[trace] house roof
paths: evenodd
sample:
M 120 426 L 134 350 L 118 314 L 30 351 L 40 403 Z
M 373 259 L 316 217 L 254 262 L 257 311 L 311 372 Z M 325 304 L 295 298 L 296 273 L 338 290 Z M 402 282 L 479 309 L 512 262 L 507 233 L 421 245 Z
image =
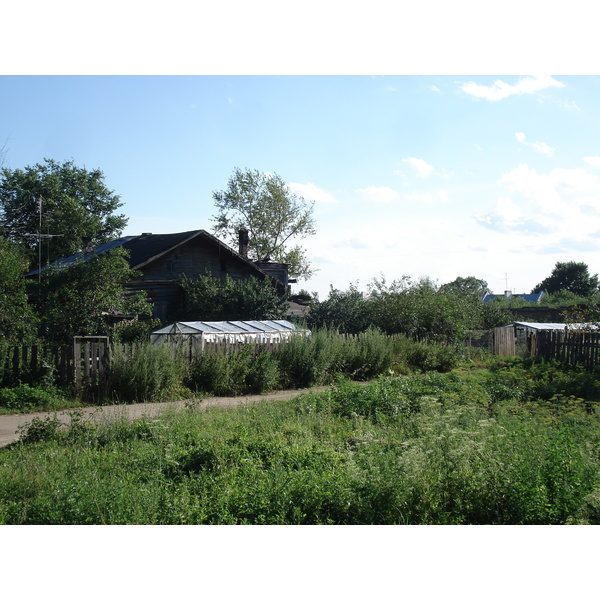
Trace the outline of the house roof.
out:
M 243 261 L 257 273 L 263 276 L 270 275 L 261 269 L 253 262 L 229 247 L 211 234 L 203 230 L 194 230 L 186 232 L 165 234 L 144 234 L 136 236 L 127 236 L 97 246 L 90 252 L 81 252 L 55 261 L 51 266 L 60 268 L 67 267 L 80 261 L 86 261 L 95 256 L 109 251 L 121 246 L 129 251 L 129 264 L 134 269 L 139 269 L 179 246 L 195 238 L 199 237 Z M 30 277 L 38 274 L 39 270 L 35 268 L 24 276 Z M 47 268 L 42 266 L 42 271 Z M 277 279 L 272 278 L 280 284 Z
M 488 293 L 484 294 L 482 299 L 485 304 L 496 298 L 504 298 L 509 299 L 520 298 L 530 303 L 539 303 L 540 299 L 546 294 L 542 291 L 543 292 L 528 294 L 512 294 L 508 295 L 504 294 L 494 294 Z
M 564 323 L 546 323 L 524 322 L 518 322 L 516 321 L 502 327 L 504 328 L 513 327 L 520 329 L 524 329 L 536 331 L 545 330 L 556 330 L 565 331 L 563 330 L 597 329 L 596 324 L 576 323 L 572 323 L 568 324 Z

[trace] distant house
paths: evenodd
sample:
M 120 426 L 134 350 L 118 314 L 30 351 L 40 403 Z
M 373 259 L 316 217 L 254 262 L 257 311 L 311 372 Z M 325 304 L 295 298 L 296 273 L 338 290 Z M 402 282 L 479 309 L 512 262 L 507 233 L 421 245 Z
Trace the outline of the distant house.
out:
M 539 303 L 542 298 L 545 295 L 544 290 L 538 293 L 526 294 L 514 294 L 508 290 L 503 294 L 492 294 L 487 292 L 483 295 L 482 300 L 486 304 L 493 300 L 497 298 L 502 299 L 515 299 L 520 298 L 524 300 L 529 303 L 535 304 Z
M 240 242 L 239 251 L 234 250 L 203 229 L 179 233 L 163 234 L 144 233 L 140 235 L 125 237 L 91 248 L 86 252 L 76 254 L 56 261 L 52 266 L 66 267 L 78 261 L 88 259 L 116 248 L 121 247 L 129 251 L 129 261 L 131 268 L 141 271 L 141 276 L 125 284 L 125 288 L 132 293 L 144 290 L 154 305 L 154 316 L 165 321 L 171 313 L 179 307 L 183 299 L 183 291 L 179 283 L 180 275 L 192 277 L 204 275 L 207 271 L 214 276 L 221 277 L 228 275 L 235 279 L 244 279 L 255 276 L 261 280 L 269 277 L 282 295 L 288 290 L 289 279 L 286 264 L 267 261 L 254 262 L 247 258 L 247 232 L 240 232 Z M 37 269 L 26 274 L 26 278 L 39 275 Z

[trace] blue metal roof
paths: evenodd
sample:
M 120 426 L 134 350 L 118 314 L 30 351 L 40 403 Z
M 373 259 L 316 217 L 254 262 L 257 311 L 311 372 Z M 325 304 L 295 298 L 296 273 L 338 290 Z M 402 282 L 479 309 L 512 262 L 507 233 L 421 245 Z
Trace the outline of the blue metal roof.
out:
M 494 294 L 486 293 L 482 299 L 485 304 L 497 298 L 510 300 L 511 299 L 521 298 L 530 303 L 539 303 L 540 299 L 546 294 L 543 291 L 539 293 L 525 294 L 512 294 L 508 296 L 505 294 Z

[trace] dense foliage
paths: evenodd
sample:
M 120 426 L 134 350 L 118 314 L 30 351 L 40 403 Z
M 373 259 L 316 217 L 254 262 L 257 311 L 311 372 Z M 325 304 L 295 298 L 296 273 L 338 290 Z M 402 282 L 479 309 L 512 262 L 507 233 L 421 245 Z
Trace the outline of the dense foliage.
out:
M 286 314 L 288 306 L 287 298 L 278 294 L 277 289 L 269 279 L 260 280 L 254 277 L 243 279 L 234 279 L 227 275 L 223 278 L 216 277 L 207 272 L 206 274 L 192 279 L 184 275 L 180 279 L 180 283 L 185 295 L 185 305 L 177 320 L 188 321 L 256 320 L 283 319 Z
M 537 293 L 543 291 L 551 294 L 564 291 L 569 292 L 578 296 L 588 297 L 598 293 L 599 284 L 598 275 L 590 275 L 587 264 L 580 262 L 571 261 L 567 262 L 557 262 L 550 276 L 533 288 L 532 293 Z
M 16 245 L 5 239 L 0 238 L 0 339 L 3 343 L 14 344 L 27 343 L 35 334 L 35 317 L 28 300 L 26 282 L 23 275 L 27 268 L 27 259 Z
M 106 186 L 103 173 L 99 169 L 89 170 L 76 166 L 73 161 L 59 162 L 45 158 L 44 163 L 20 169 L 2 169 L 0 180 L 0 215 L 7 237 L 27 249 L 32 268 L 38 267 L 38 234 L 53 235 L 43 239 L 42 263 L 46 264 L 83 250 L 88 242 L 95 245 L 118 237 L 127 223 L 127 217 L 114 213 L 122 204 L 118 196 Z
M 236 168 L 225 191 L 214 192 L 213 197 L 218 213 L 214 219 L 215 223 L 214 231 L 219 236 L 223 235 L 233 247 L 237 246 L 239 229 L 245 229 L 249 232 L 248 256 L 255 260 L 271 259 L 275 261 L 289 264 L 289 271 L 292 276 L 308 279 L 314 271 L 306 257 L 304 249 L 298 245 L 290 246 L 291 242 L 315 234 L 315 224 L 313 216 L 313 204 L 307 202 L 301 197 L 294 194 L 277 174 L 262 173 L 256 170 Z
M 362 293 L 353 285 L 345 292 L 331 288 L 328 298 L 322 301 L 315 298 L 311 304 L 311 311 L 308 317 L 309 326 L 317 327 L 322 326 L 334 327 L 343 332 L 354 333 L 375 327 L 388 334 L 402 334 L 417 340 L 451 343 L 461 342 L 467 330 L 487 329 L 510 321 L 510 315 L 502 315 L 497 304 L 487 305 L 482 302 L 482 290 L 486 289 L 485 282 L 471 278 L 460 278 L 453 282 L 440 286 L 426 277 L 416 281 L 407 276 L 389 283 L 384 278 L 372 280 L 368 293 Z
M 134 321 L 139 315 L 151 315 L 152 309 L 143 293 L 128 296 L 122 284 L 132 279 L 137 273 L 130 268 L 124 248 L 117 248 L 108 253 L 99 254 L 78 262 L 66 268 L 52 267 L 44 271 L 41 281 L 33 296 L 36 309 L 41 321 L 40 332 L 41 337 L 54 344 L 69 344 L 76 335 L 106 335 L 111 332 L 105 316 L 113 314 L 130 315 Z
M 289 403 L 268 403 L 231 409 L 201 409 L 193 402 L 181 411 L 130 423 L 126 420 L 86 422 L 74 412 L 70 426 L 64 427 L 54 418 L 34 420 L 22 430 L 21 441 L 0 451 L 0 522 L 15 524 L 527 524 L 600 523 L 600 425 L 595 407 L 599 389 L 579 380 L 587 399 L 561 394 L 560 387 L 581 377 L 576 372 L 559 374 L 554 367 L 512 361 L 490 371 L 468 370 L 459 375 L 430 373 L 398 378 L 384 376 L 365 386 L 343 382 L 330 391 L 306 394 Z M 546 386 L 547 400 L 537 394 L 534 386 Z

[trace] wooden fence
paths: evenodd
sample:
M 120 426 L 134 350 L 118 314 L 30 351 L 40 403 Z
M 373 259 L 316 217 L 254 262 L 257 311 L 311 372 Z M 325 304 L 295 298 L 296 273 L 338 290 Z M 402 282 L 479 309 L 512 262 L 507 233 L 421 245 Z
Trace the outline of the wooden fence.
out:
M 39 346 L 5 347 L 0 348 L 0 385 L 25 380 L 39 381 L 45 377 L 52 377 L 55 383 L 62 386 L 73 385 L 77 387 L 85 387 L 98 383 L 108 364 L 111 346 L 108 337 L 76 337 L 72 346 L 46 348 Z M 224 340 L 202 344 L 193 338 L 178 343 L 176 348 L 191 361 L 201 353 L 229 353 L 244 347 L 251 347 L 255 355 L 263 351 L 276 351 L 282 342 L 277 339 L 254 344 L 249 344 Z M 118 351 L 127 358 L 134 358 L 139 346 L 144 344 L 119 345 Z
M 493 329 L 492 346 L 493 354 L 503 356 L 514 356 L 516 353 L 516 338 L 514 328 L 510 327 L 498 327 Z
M 519 341 L 513 327 L 501 327 L 493 329 L 493 337 L 492 350 L 494 354 L 504 356 L 513 356 L 517 355 L 533 356 L 550 360 L 555 360 L 570 366 L 580 365 L 586 369 L 591 370 L 600 363 L 600 333 L 594 332 L 554 330 L 542 330 L 528 333 Z
M 0 349 L 0 381 L 9 382 L 30 379 L 37 382 L 45 377 L 53 377 L 56 384 L 82 386 L 97 383 L 107 364 L 109 346 L 107 337 L 79 337 L 74 339 L 73 346 L 54 347 L 48 348 L 40 346 L 4 347 Z
M 600 363 L 600 333 L 592 332 L 575 331 L 541 330 L 531 340 L 531 354 L 549 360 L 553 359 L 570 366 L 579 365 L 590 371 Z

